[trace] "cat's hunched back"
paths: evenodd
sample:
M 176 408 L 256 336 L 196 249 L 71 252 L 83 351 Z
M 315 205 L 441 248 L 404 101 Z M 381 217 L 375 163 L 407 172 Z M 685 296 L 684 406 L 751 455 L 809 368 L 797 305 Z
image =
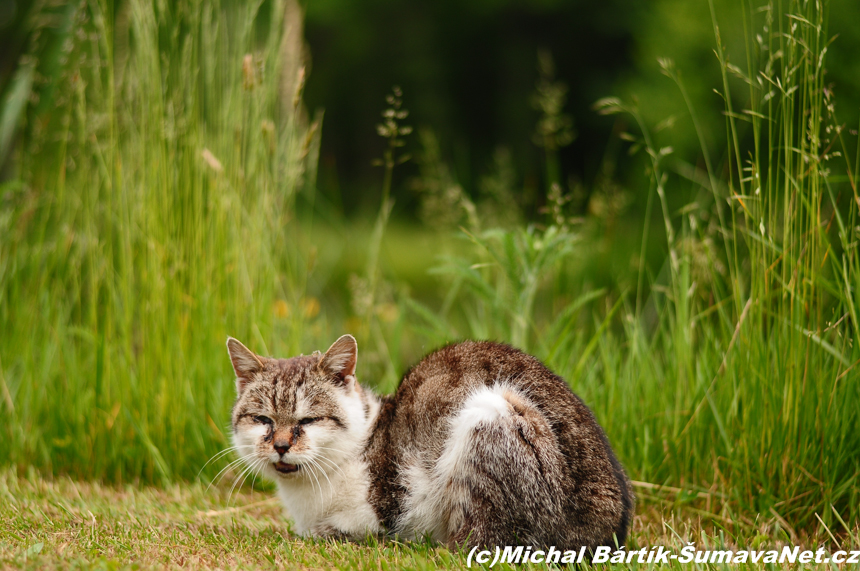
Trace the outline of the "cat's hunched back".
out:
M 227 344 L 237 377 L 238 398 L 233 412 L 234 442 L 248 465 L 277 482 L 280 495 L 301 533 L 355 537 L 382 532 L 417 539 L 427 536 L 452 545 L 485 546 L 526 545 L 572 549 L 624 543 L 633 514 L 634 498 L 628 479 L 592 413 L 564 382 L 535 358 L 505 344 L 471 341 L 450 345 L 431 353 L 406 373 L 394 395 L 378 397 L 361 387 L 354 378 L 357 348 L 354 338 L 347 335 L 338 339 L 326 353 L 286 359 L 259 358 L 233 338 Z

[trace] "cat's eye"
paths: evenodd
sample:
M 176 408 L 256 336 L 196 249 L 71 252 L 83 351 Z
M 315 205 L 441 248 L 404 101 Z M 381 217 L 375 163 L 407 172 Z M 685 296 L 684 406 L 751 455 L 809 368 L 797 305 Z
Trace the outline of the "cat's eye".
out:
M 301 425 L 305 425 L 310 424 L 319 420 L 321 419 L 318 417 L 309 417 L 307 418 L 301 419 L 298 424 Z
M 254 416 L 254 421 L 258 423 L 263 424 L 272 425 L 273 423 L 272 419 L 262 415 L 256 415 L 258 416 Z

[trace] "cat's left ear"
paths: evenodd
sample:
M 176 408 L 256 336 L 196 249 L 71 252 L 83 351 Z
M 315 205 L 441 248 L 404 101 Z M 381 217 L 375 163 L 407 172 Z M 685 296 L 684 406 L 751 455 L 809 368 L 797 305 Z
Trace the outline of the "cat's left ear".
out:
M 346 334 L 333 343 L 322 358 L 319 365 L 322 370 L 329 375 L 339 381 L 345 384 L 349 382 L 349 377 L 354 377 L 357 359 L 357 342 L 353 336 Z

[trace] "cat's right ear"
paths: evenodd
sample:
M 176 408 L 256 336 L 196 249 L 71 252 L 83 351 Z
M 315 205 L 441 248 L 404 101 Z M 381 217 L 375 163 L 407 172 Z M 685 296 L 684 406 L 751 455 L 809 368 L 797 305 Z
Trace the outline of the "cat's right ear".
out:
M 263 370 L 263 364 L 260 358 L 251 351 L 235 338 L 228 337 L 227 344 L 228 351 L 236 377 L 237 389 L 238 395 L 242 393 L 246 385 L 252 381 L 255 375 Z

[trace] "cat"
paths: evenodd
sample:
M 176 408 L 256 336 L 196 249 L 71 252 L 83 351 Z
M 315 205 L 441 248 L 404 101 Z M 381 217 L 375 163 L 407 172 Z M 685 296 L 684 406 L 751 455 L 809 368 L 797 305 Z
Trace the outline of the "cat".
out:
M 562 380 L 534 357 L 501 343 L 468 341 L 449 345 L 428 355 L 406 373 L 393 396 L 377 396 L 356 381 L 357 343 L 351 335 L 343 335 L 324 353 L 281 359 L 259 357 L 234 338 L 228 338 L 227 348 L 236 375 L 237 399 L 232 411 L 233 443 L 249 470 L 275 481 L 281 500 L 301 535 L 361 539 L 370 534 L 385 534 L 418 540 L 428 538 L 456 547 L 540 546 L 566 550 L 624 544 L 635 508 L 630 481 L 590 410 Z

